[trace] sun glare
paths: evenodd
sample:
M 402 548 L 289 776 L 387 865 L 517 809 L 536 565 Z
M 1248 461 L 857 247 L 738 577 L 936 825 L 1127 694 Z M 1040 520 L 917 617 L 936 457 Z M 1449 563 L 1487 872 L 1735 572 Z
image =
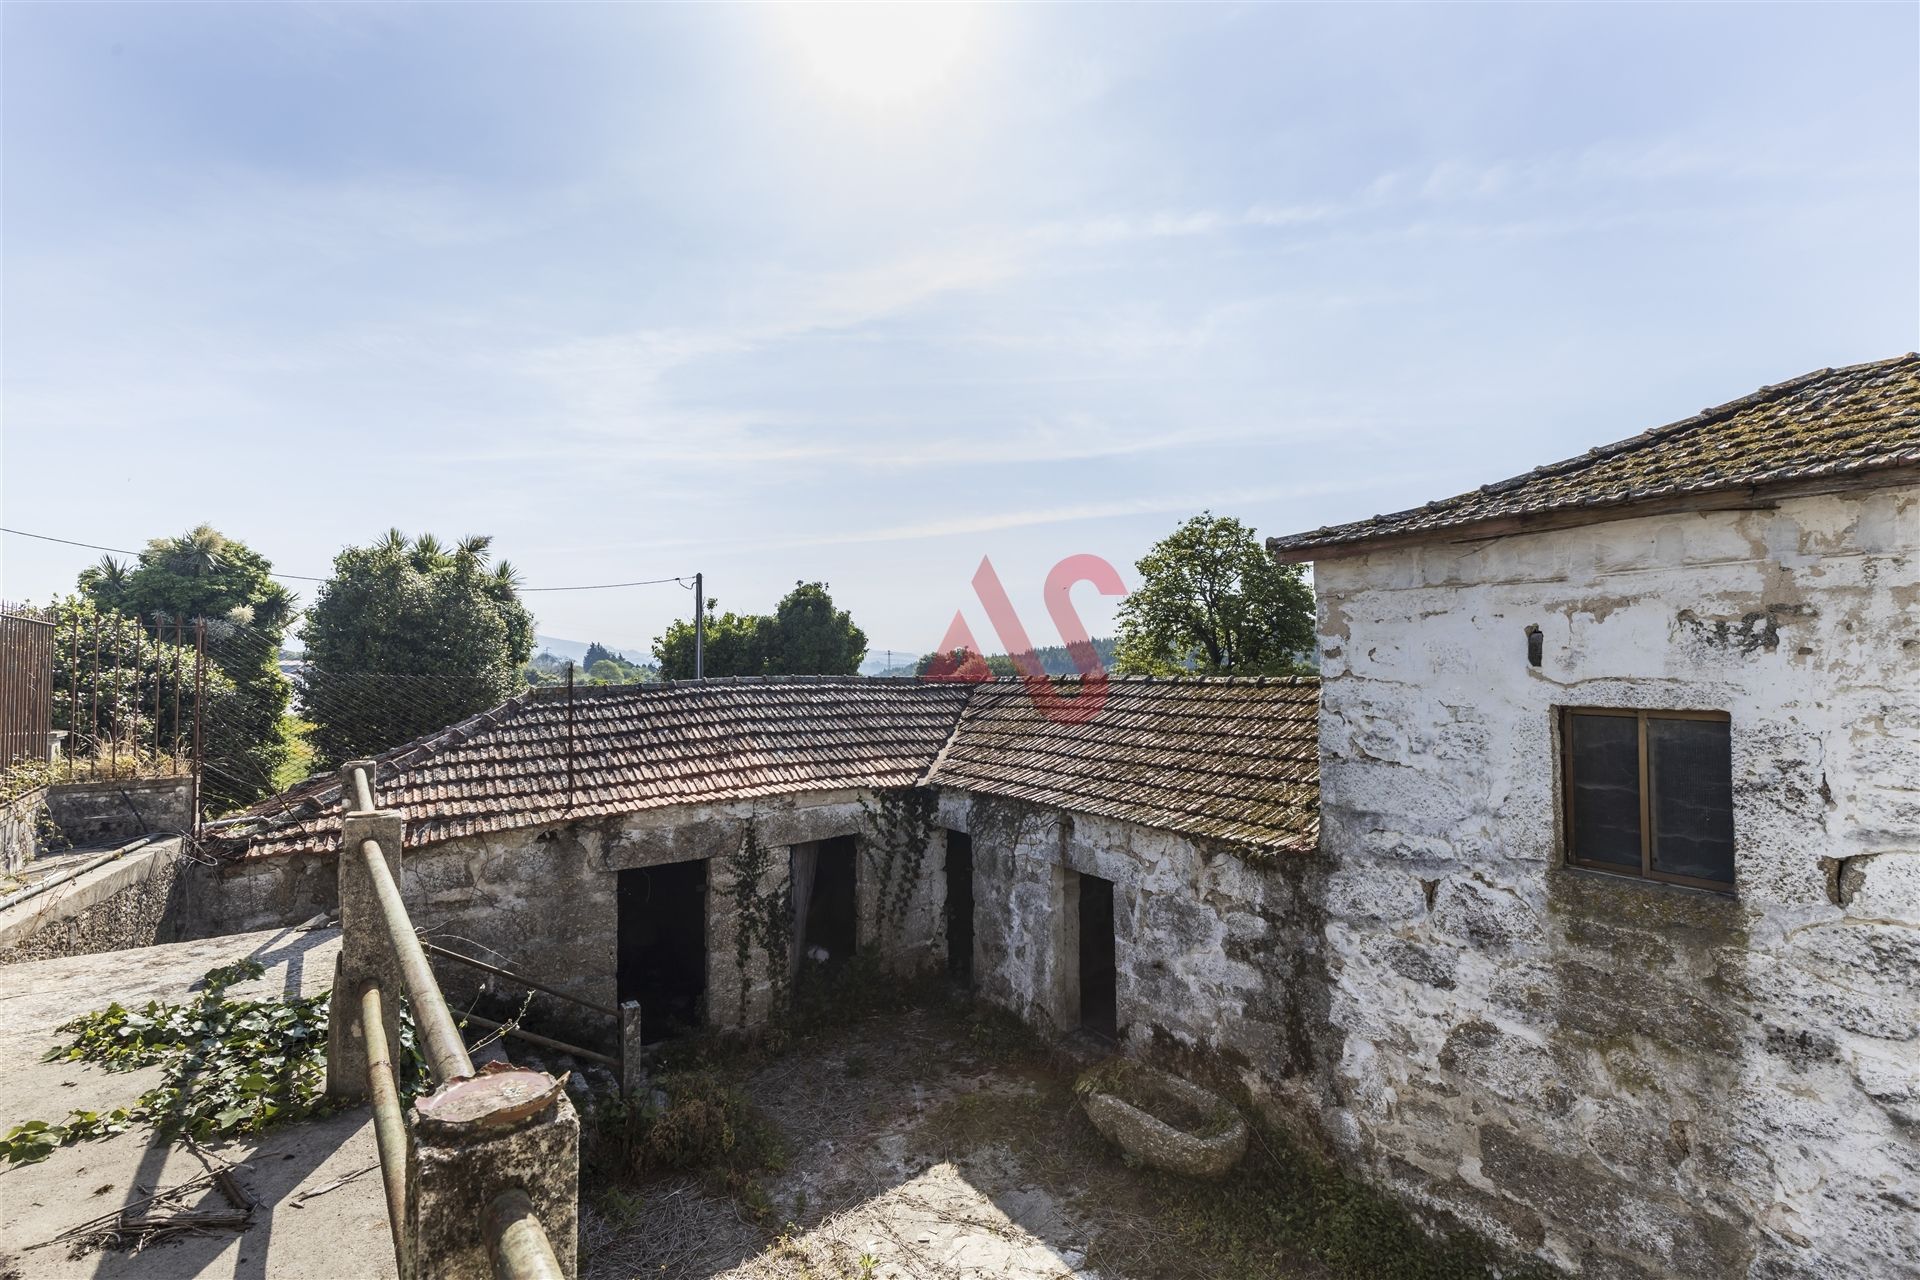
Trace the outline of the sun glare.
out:
M 944 86 L 970 55 L 976 39 L 979 11 L 972 5 L 927 3 L 825 3 L 782 5 L 776 11 L 789 46 L 806 75 L 831 94 L 873 107 L 900 107 L 925 98 Z

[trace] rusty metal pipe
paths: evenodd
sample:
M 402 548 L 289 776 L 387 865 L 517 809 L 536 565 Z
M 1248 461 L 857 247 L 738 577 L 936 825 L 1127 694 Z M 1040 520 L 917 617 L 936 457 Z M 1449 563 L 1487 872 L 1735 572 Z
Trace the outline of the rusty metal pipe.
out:
M 516 1188 L 500 1193 L 488 1205 L 483 1219 L 488 1253 L 496 1280 L 564 1280 L 564 1273 L 526 1191 Z
M 438 1084 L 474 1075 L 474 1070 L 459 1031 L 411 923 L 407 910 L 386 858 L 377 840 L 365 839 L 359 848 L 378 900 L 384 928 L 393 947 L 423 1050 Z
M 499 1031 L 504 1035 L 510 1036 L 573 1056 L 602 1064 L 616 1070 L 621 1069 L 621 1064 L 617 1059 L 590 1049 L 532 1032 L 513 1024 L 504 1024 L 469 1012 L 464 1018 L 488 1030 Z
M 367 1050 L 367 1077 L 373 1112 L 375 1133 L 398 1272 L 401 1277 L 411 1276 L 406 1245 L 407 1177 L 407 1133 L 384 1024 L 382 992 L 376 983 L 367 983 L 360 993 L 360 1017 Z
M 514 984 L 543 993 L 616 1019 L 620 1016 L 617 1010 L 567 993 L 508 970 L 426 941 L 422 947 L 429 953 L 468 967 L 508 980 Z

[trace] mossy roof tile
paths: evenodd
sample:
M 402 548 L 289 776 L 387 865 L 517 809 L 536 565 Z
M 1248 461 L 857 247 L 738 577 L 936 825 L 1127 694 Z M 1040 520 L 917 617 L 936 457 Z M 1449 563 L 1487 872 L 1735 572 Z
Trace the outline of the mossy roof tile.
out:
M 564 691 L 537 691 L 379 757 L 376 774 L 382 803 L 406 813 L 408 847 L 464 836 L 665 807 L 845 788 L 883 788 L 931 782 L 1196 835 L 1308 852 L 1317 840 L 1317 682 L 1309 680 L 1106 681 L 1099 712 L 1074 724 L 1051 721 L 1017 680 L 981 683 L 823 678 L 690 682 L 577 690 L 570 711 Z M 341 793 L 337 780 L 321 777 L 258 805 L 218 841 L 230 855 L 253 857 L 331 851 L 338 845 Z
M 1891 359 L 1811 373 L 1579 456 L 1414 509 L 1268 540 L 1269 549 L 1289 559 L 1310 559 L 1308 552 L 1361 545 L 1384 539 L 1469 534 L 1477 526 L 1570 513 L 1589 513 L 1595 521 L 1630 514 L 1636 505 L 1681 496 L 1764 489 L 1776 486 L 1920 469 L 1920 355 L 1911 353 Z

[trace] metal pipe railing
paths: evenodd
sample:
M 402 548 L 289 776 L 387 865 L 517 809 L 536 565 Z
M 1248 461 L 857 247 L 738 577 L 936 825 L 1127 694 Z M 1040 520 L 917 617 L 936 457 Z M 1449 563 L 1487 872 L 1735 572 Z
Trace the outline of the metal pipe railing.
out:
M 352 773 L 357 805 L 356 812 L 363 813 L 373 812 L 375 808 L 372 795 L 371 783 L 364 769 L 354 768 Z
M 473 1077 L 473 1063 L 426 956 L 427 949 L 415 932 L 389 862 L 377 838 L 363 838 L 358 849 L 414 1017 L 420 1044 L 437 1084 Z M 384 1018 L 384 995 L 377 982 L 369 980 L 359 990 L 359 1014 L 367 1056 L 366 1072 L 398 1271 L 403 1280 L 415 1275 L 407 1239 L 409 1133 L 402 1109 Z M 481 1225 L 495 1280 L 565 1280 L 566 1276 L 526 1191 L 515 1187 L 496 1196 L 487 1204 Z M 365 768 L 352 768 L 352 787 L 359 817 L 375 813 L 372 786 Z
M 360 849 L 403 980 L 423 1052 L 437 1082 L 473 1076 L 474 1069 L 460 1033 L 410 921 L 398 887 L 378 840 L 364 839 Z
M 488 1253 L 496 1280 L 564 1280 L 564 1273 L 526 1192 L 516 1188 L 499 1194 L 488 1204 L 484 1225 Z
M 385 1028 L 382 992 L 376 983 L 365 984 L 360 994 L 360 1015 L 367 1048 L 367 1076 L 372 1105 L 375 1135 L 399 1277 L 405 1278 L 412 1275 L 408 1262 L 405 1231 L 407 1196 L 407 1131 Z

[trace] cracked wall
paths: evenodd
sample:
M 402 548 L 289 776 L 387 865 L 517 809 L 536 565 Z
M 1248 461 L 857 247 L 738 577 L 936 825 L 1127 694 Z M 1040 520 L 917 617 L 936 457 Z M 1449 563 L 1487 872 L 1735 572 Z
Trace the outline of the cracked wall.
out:
M 1226 847 L 1132 824 L 982 795 L 949 792 L 942 797 L 942 824 L 971 834 L 975 885 L 975 976 L 980 996 L 1056 1033 L 1073 1032 L 1079 1021 L 1077 873 L 1113 882 L 1119 1036 L 1130 1048 L 1204 1078 L 1292 1127 L 1322 1110 L 1317 1059 L 1326 1012 L 1316 920 L 1317 869 L 1311 856 L 1280 853 L 1270 866 L 1256 866 Z
M 1590 1275 L 1915 1276 L 1914 1225 L 1920 1210 L 1920 598 L 1920 491 L 1911 487 L 1783 501 L 1777 509 L 1652 517 L 1476 543 L 1438 543 L 1319 564 L 1325 947 L 1336 1040 L 1328 1128 L 1349 1157 L 1417 1203 L 1445 1210 L 1491 1236 Z M 1738 894 L 1732 897 L 1570 869 L 1561 862 L 1555 707 L 1567 705 L 1727 710 L 1733 721 Z M 1540 632 L 1541 666 L 1528 662 L 1528 629 Z

